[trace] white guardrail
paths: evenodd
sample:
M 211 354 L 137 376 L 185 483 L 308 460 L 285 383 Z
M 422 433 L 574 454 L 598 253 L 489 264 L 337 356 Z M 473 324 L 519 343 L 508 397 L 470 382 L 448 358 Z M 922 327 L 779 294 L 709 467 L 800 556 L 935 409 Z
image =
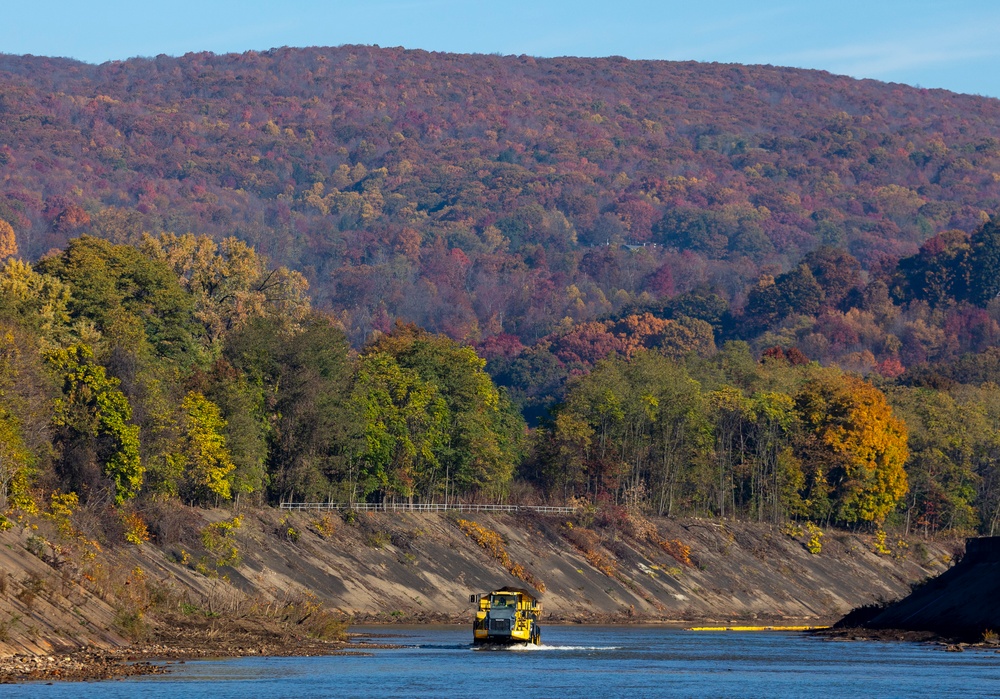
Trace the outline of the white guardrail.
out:
M 281 502 L 279 508 L 283 510 L 346 510 L 380 512 L 453 512 L 516 513 L 527 512 L 543 514 L 573 514 L 577 509 L 573 507 L 509 505 L 442 503 L 338 503 L 316 502 Z

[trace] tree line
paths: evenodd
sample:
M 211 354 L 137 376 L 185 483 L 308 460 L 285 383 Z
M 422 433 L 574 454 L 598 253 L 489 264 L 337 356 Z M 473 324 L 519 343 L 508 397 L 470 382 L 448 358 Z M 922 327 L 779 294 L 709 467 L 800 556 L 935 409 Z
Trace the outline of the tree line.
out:
M 84 235 L 32 265 L 9 253 L 0 270 L 0 509 L 6 516 L 36 508 L 45 492 L 75 492 L 88 506 L 128 508 L 144 500 L 177 498 L 193 504 L 213 504 L 247 497 L 259 502 L 292 499 L 352 500 L 451 497 L 501 497 L 513 476 L 524 432 L 522 419 L 485 373 L 484 363 L 471 348 L 404 324 L 355 352 L 335 317 L 311 309 L 304 278 L 284 268 L 272 268 L 251 248 L 233 238 L 218 244 L 205 237 L 164 235 L 127 247 Z
M 711 323 L 679 313 L 672 321 L 649 313 L 590 324 L 553 350 L 585 361 L 532 430 L 505 390 L 496 385 L 474 348 L 402 322 L 354 351 L 337 317 L 312 309 L 305 280 L 294 271 L 272 266 L 249 246 L 233 238 L 217 243 L 206 237 L 165 234 L 126 246 L 83 235 L 31 265 L 18 258 L 12 243 L 0 268 L 0 511 L 8 524 L 21 512 L 36 510 L 51 494 L 74 493 L 89 507 L 131 513 L 145 502 L 177 500 L 206 505 L 237 501 L 324 500 L 353 501 L 521 498 L 553 502 L 582 501 L 654 514 L 736 517 L 772 522 L 794 518 L 844 526 L 995 532 L 1000 526 L 1000 365 L 995 350 L 892 377 L 860 374 L 810 361 L 800 350 L 773 346 L 759 354 L 745 341 L 729 341 L 716 349 Z M 679 298 L 677 307 L 694 313 L 692 303 Z

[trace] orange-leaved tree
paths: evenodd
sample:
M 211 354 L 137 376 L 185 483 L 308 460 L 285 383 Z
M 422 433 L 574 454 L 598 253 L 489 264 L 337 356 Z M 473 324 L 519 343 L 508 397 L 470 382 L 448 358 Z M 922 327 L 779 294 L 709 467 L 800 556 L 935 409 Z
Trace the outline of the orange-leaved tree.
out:
M 894 415 L 883 393 L 873 385 L 859 378 L 834 372 L 826 372 L 807 382 L 796 396 L 796 406 L 808 440 L 813 445 L 808 450 L 810 459 L 825 462 L 814 466 L 821 468 L 831 489 L 833 516 L 843 522 L 870 522 L 880 526 L 907 492 L 908 486 L 904 465 L 908 457 L 906 425 Z
M 6 221 L 0 218 L 0 260 L 13 256 L 18 254 L 18 250 L 15 233 L 13 227 Z

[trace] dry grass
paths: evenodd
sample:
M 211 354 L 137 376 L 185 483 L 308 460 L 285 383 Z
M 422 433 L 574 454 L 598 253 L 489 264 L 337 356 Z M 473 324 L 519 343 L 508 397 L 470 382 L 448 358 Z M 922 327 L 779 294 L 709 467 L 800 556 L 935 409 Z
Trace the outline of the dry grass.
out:
M 507 552 L 504 540 L 499 533 L 471 520 L 455 519 L 456 526 L 485 550 L 513 576 L 526 582 L 540 592 L 544 592 L 546 588 L 544 583 L 521 565 L 513 561 Z
M 601 538 L 597 533 L 584 527 L 575 527 L 569 526 L 564 529 L 565 536 L 584 556 L 589 564 L 609 577 L 618 579 L 617 562 L 601 550 Z
M 348 623 L 341 613 L 327 608 L 323 602 L 312 594 L 299 592 L 288 592 L 276 598 L 266 597 L 262 595 L 249 595 L 221 581 L 216 581 L 206 595 L 194 601 L 188 597 L 176 600 L 174 607 L 186 615 L 195 614 L 209 618 L 233 621 L 245 620 L 260 623 L 274 623 L 288 631 L 325 641 L 345 641 Z
M 22 589 L 16 596 L 28 609 L 32 609 L 37 598 L 47 587 L 46 580 L 40 576 L 35 574 L 29 574 L 21 582 Z

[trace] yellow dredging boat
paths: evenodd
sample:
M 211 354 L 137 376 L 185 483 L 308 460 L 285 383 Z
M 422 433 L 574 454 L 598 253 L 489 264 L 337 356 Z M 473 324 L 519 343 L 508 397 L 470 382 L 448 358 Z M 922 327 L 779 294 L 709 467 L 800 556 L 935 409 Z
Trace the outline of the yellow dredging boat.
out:
M 532 593 L 522 588 L 504 587 L 489 593 L 470 595 L 470 602 L 479 604 L 473 627 L 474 633 L 474 644 L 516 644 L 520 643 L 540 645 L 540 626 L 538 622 L 541 611 L 541 605 Z

